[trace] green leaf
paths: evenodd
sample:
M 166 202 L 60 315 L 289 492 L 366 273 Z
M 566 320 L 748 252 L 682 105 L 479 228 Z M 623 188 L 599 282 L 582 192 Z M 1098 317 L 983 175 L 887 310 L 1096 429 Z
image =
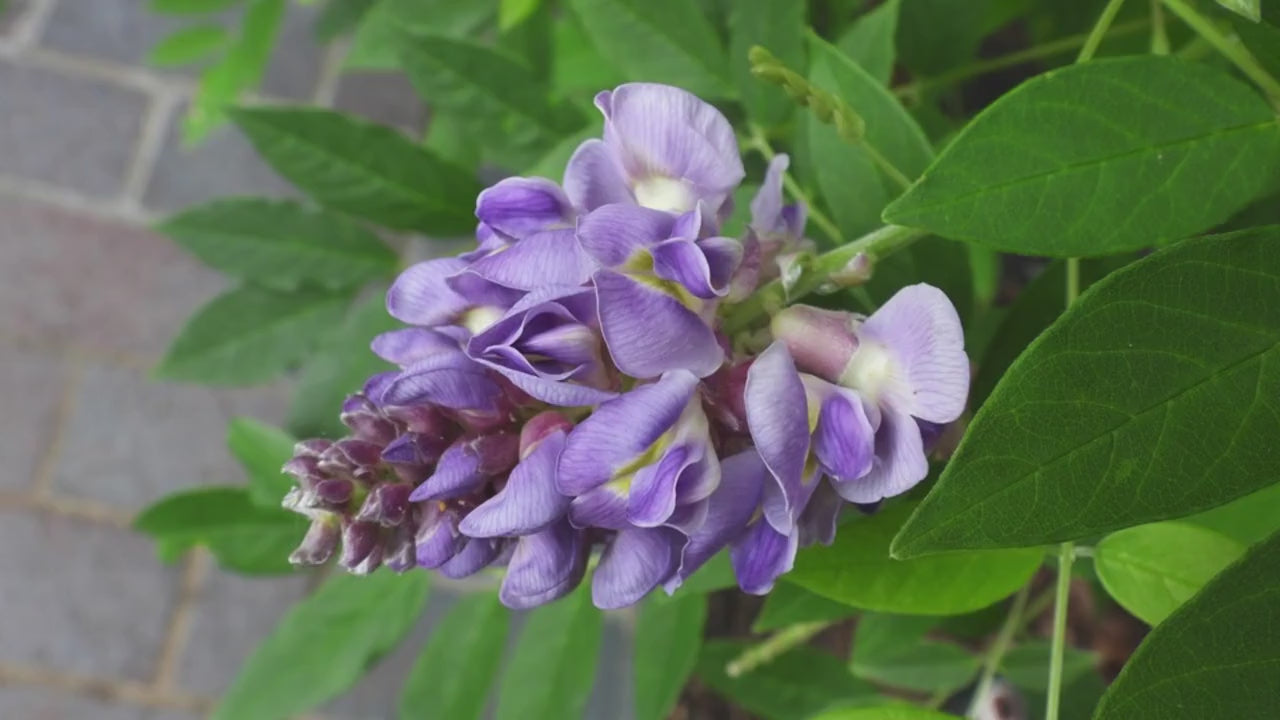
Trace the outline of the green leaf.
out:
M 977 53 L 982 39 L 988 30 L 984 17 L 987 0 L 907 0 L 901 7 L 896 36 L 898 56 L 902 63 L 915 73 L 927 76 L 935 75 L 962 65 L 973 59 Z
M 1255 23 L 1260 22 L 1262 17 L 1260 0 L 1216 0 L 1219 5 Z
M 403 720 L 422 720 L 427 717 L 442 720 L 472 720 L 482 717 L 493 681 L 502 660 L 511 613 L 498 602 L 497 594 L 479 594 L 461 597 L 438 624 L 422 653 L 412 667 L 400 698 L 398 716 Z
M 1280 5 L 1272 0 L 1262 9 L 1260 22 L 1237 15 L 1231 15 L 1232 24 L 1240 39 L 1256 58 L 1264 69 L 1273 75 L 1280 74 Z
M 766 597 L 763 605 L 752 626 L 752 631 L 758 633 L 778 629 L 799 623 L 835 621 L 850 617 L 858 613 L 855 608 L 810 592 L 790 583 L 778 583 Z
M 235 198 L 215 201 L 186 210 L 162 223 L 159 229 L 201 260 L 221 272 L 273 288 L 292 289 L 308 282 L 332 288 L 352 286 L 392 274 L 396 266 L 396 255 L 375 235 L 354 221 L 331 213 L 310 210 L 294 202 L 251 198 Z
M 1004 251 L 1060 257 L 1117 253 L 1183 237 L 1216 225 L 1244 206 L 1265 187 L 1280 158 L 1280 126 L 1267 102 L 1246 85 L 1217 69 L 1169 57 L 1150 56 L 1102 60 L 1052 71 L 1028 81 L 986 108 L 953 140 L 911 190 L 884 210 L 885 222 L 916 227 Z M 1201 179 L 1206 177 L 1220 178 L 1208 192 Z
M 908 177 L 916 177 L 932 160 L 932 150 L 923 133 L 890 92 L 862 68 L 817 36 L 812 36 L 810 45 L 811 65 L 809 78 L 814 85 L 836 94 L 861 115 L 866 124 L 866 141 Z M 833 127 L 818 120 L 814 113 L 807 112 L 807 123 L 810 163 L 823 196 L 845 238 L 851 239 L 880 226 L 880 210 L 903 189 L 879 171 L 863 147 L 853 145 L 840 138 Z
M 217 25 L 198 25 L 181 29 L 166 36 L 153 46 L 148 56 L 147 62 L 152 65 L 164 67 L 179 66 L 194 62 L 212 54 L 228 42 L 229 34 L 224 26 Z
M 1224 571 L 1150 633 L 1107 691 L 1095 715 L 1096 720 L 1204 720 L 1212 718 L 1261 718 L 1273 715 L 1280 692 L 1280 589 L 1280 533 L 1251 548 L 1244 558 Z
M 795 104 L 782 90 L 753 76 L 747 55 L 751 47 L 757 45 L 763 46 L 790 68 L 805 67 L 805 51 L 804 36 L 806 4 L 790 0 L 754 0 L 750 2 L 733 3 L 729 11 L 729 68 L 740 96 L 752 121 L 765 126 L 777 125 L 785 121 L 794 110 Z
M 1280 252 L 1280 228 L 1275 227 L 1186 241 L 1136 262 L 1095 284 L 1020 356 L 980 409 L 941 478 L 896 539 L 894 550 L 902 556 L 952 549 L 1024 546 L 1084 538 L 1124 527 L 1186 515 L 1214 507 L 1270 484 L 1280 463 L 1280 404 Z
M 925 641 L 910 645 L 904 645 L 882 656 L 870 656 L 856 651 L 850 666 L 854 676 L 893 687 L 926 692 L 953 691 L 968 684 L 977 672 L 979 664 L 977 659 L 957 646 L 940 642 Z
M 526 175 L 553 179 L 557 181 L 562 178 L 568 161 L 581 143 L 588 139 L 600 136 L 602 131 L 602 123 L 597 121 L 578 131 L 562 139 L 549 149 L 527 170 Z
M 816 713 L 833 706 L 876 703 L 882 700 L 873 686 L 852 676 L 839 659 L 809 647 L 800 647 L 778 656 L 769 662 L 737 677 L 728 677 L 725 667 L 751 646 L 747 642 L 711 641 L 705 644 L 697 665 L 697 675 L 703 682 L 745 709 L 767 720 L 806 720 Z
M 429 574 L 415 571 L 400 576 L 384 569 L 367 576 L 340 574 L 329 580 L 312 595 L 293 607 L 265 640 L 252 653 L 215 710 L 210 720 L 276 720 L 309 710 L 342 693 L 367 671 L 375 662 L 402 641 L 422 611 L 428 591 Z
M 203 14 L 220 12 L 239 4 L 244 0 L 152 0 L 149 4 L 149 11 L 159 14 Z
M 236 417 L 227 424 L 227 444 L 230 451 L 244 468 L 249 479 L 249 492 L 252 502 L 261 507 L 279 508 L 283 497 L 293 485 L 293 479 L 281 471 L 282 466 L 293 456 L 293 450 L 296 440 L 292 435 L 278 428 L 247 417 Z
M 836 45 L 841 52 L 864 69 L 869 75 L 882 85 L 888 86 L 896 55 L 894 38 L 898 21 L 900 0 L 889 0 L 860 17 L 839 39 Z
M 502 679 L 495 720 L 558 720 L 581 716 L 593 685 L 602 633 L 603 614 L 592 605 L 589 584 L 585 584 L 571 595 L 531 612 Z
M 1051 642 L 1040 640 L 1034 640 L 1010 649 L 1001 660 L 1000 671 L 1003 676 L 1020 689 L 1042 691 L 1047 690 L 1048 670 L 1050 662 Z M 1078 678 L 1091 673 L 1095 673 L 1098 659 L 1095 653 L 1067 646 L 1064 650 L 1064 658 L 1062 674 L 1063 685 L 1069 686 Z
M 243 286 L 220 295 L 198 311 L 181 331 L 153 373 L 160 378 L 189 381 L 218 385 L 248 385 L 270 380 L 301 361 L 315 344 L 340 320 L 343 310 L 350 301 L 350 295 L 308 291 L 281 293 L 252 286 Z
M 683 595 L 697 594 L 701 595 L 737 586 L 737 581 L 733 570 L 728 551 L 724 550 L 718 553 L 709 560 L 689 578 L 683 582 L 672 597 L 673 600 Z
M 555 93 L 563 97 L 578 97 L 586 100 L 601 89 L 613 87 L 626 81 L 627 77 L 603 57 L 587 34 L 577 16 L 572 13 L 562 13 L 553 24 L 553 61 L 551 80 Z M 553 177 L 560 177 L 558 172 Z M 598 131 L 593 135 L 599 137 Z
M 344 62 L 345 66 L 352 69 L 391 69 L 399 67 L 401 40 L 406 31 L 424 30 L 457 38 L 474 37 L 493 16 L 493 2 L 460 2 L 456 0 L 378 0 L 376 4 L 363 16 L 352 39 L 352 43 Z
M 1197 592 L 1222 569 L 1240 557 L 1246 549 L 1245 545 L 1215 531 L 1188 523 L 1178 522 L 1161 522 L 1122 530 L 1104 537 L 1095 548 L 1094 566 L 1104 588 L 1126 610 L 1151 625 L 1157 625 Z
M 1009 595 L 1025 583 L 1040 564 L 1042 552 L 1037 549 L 960 553 L 900 561 L 889 556 L 890 541 L 912 509 L 912 504 L 899 503 L 884 508 L 875 515 L 856 519 L 843 525 L 832 546 L 816 546 L 801 551 L 787 579 L 813 592 L 856 607 L 887 612 L 936 615 L 965 613 L 993 603 Z
M 705 98 L 727 97 L 730 86 L 723 47 L 714 29 L 697 4 L 683 0 L 570 0 L 568 4 L 603 57 L 631 78 L 677 85 Z
M 265 507 L 255 504 L 248 489 L 240 487 L 202 487 L 167 496 L 141 512 L 134 521 L 133 529 L 156 539 L 162 558 L 172 561 L 194 546 L 204 546 L 215 556 L 222 567 L 233 572 L 256 575 L 272 575 L 293 572 L 287 558 L 300 542 L 307 528 L 307 521 L 301 516 L 276 507 Z
M 845 708 L 821 713 L 810 720 L 961 720 L 956 716 L 907 705 L 889 705 L 876 707 L 858 708 Z
M 336 438 L 345 434 L 347 429 L 339 420 L 339 408 L 347 395 L 359 391 L 370 376 L 394 368 L 370 351 L 370 342 L 377 335 L 403 326 L 386 312 L 383 287 L 354 305 L 328 340 L 309 355 L 296 384 L 286 423 L 289 431 L 300 437 L 318 436 Z
M 943 617 L 919 615 L 899 615 L 887 613 L 868 612 L 859 617 L 855 629 L 853 654 L 872 658 L 889 656 L 906 645 L 918 643 L 931 630 L 941 624 Z
M 697 663 L 707 611 L 707 601 L 704 595 L 686 595 L 663 602 L 654 602 L 654 597 L 642 604 L 637 615 L 634 636 L 635 720 L 664 720 L 674 707 L 687 680 Z
M 370 10 L 377 4 L 379 0 L 327 0 L 315 22 L 315 31 L 318 39 L 327 42 L 357 26 Z
M 519 25 L 531 15 L 537 11 L 542 0 L 499 0 L 498 9 L 498 26 L 500 31 L 505 32 Z
M 328 110 L 295 108 L 240 108 L 231 115 L 266 161 L 276 170 L 325 207 L 365 218 L 391 228 L 419 230 L 437 235 L 460 235 L 472 231 L 475 221 L 472 209 L 480 188 L 473 177 L 418 146 L 393 129 L 357 120 Z
M 184 139 L 188 144 L 197 142 L 225 120 L 227 109 L 242 92 L 256 86 L 264 74 L 282 24 L 286 6 L 286 0 L 249 0 L 240 25 L 240 34 L 220 61 L 205 70 L 187 113 L 184 124 Z
M 479 44 L 432 34 L 411 34 L 402 39 L 402 62 L 414 86 L 437 110 L 465 119 L 473 133 L 477 127 L 484 129 L 480 136 L 522 147 L 547 139 L 556 140 L 576 131 L 586 124 L 586 119 L 575 107 L 551 100 L 544 82 L 522 63 Z
M 1186 521 L 1217 531 L 1246 545 L 1254 544 L 1280 529 L 1280 481 L 1267 487 L 1209 511 L 1188 517 Z

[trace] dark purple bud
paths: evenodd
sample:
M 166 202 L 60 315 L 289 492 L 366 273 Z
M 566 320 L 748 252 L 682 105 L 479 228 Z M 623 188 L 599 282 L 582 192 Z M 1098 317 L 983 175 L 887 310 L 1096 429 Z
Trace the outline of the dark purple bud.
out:
M 394 572 L 402 573 L 416 567 L 414 532 L 409 523 L 404 523 L 395 528 L 385 545 L 383 563 Z
M 442 437 L 412 433 L 408 433 L 395 439 L 382 450 L 380 457 L 387 462 L 410 465 L 429 465 L 435 463 L 451 442 Z
M 379 445 L 369 442 L 352 438 L 345 438 L 335 443 L 325 455 L 326 460 L 334 451 L 345 457 L 350 466 L 358 468 L 371 468 L 376 466 L 380 463 L 382 449 Z
M 373 412 L 343 412 L 340 417 L 341 421 L 349 428 L 356 439 L 379 445 L 385 445 L 395 439 L 397 432 L 395 424 L 387 418 Z
M 317 457 L 308 455 L 309 456 L 296 456 L 292 458 L 281 467 L 281 472 L 293 476 L 300 482 L 307 481 L 317 476 L 319 472 L 319 461 Z
M 404 522 L 410 507 L 409 496 L 412 490 L 412 486 L 396 483 L 378 485 L 370 492 L 356 517 L 357 522 L 374 522 L 386 527 L 397 526 Z
M 542 440 L 558 431 L 562 431 L 567 434 L 573 427 L 573 422 L 569 420 L 560 412 L 548 410 L 538 414 L 528 420 L 521 429 L 519 440 L 519 458 L 525 458 L 533 451 Z
M 316 506 L 334 509 L 340 509 L 345 507 L 352 497 L 354 489 L 354 484 L 351 480 L 342 478 L 329 478 L 316 483 L 311 494 L 315 496 Z
M 289 558 L 290 563 L 295 565 L 314 566 L 323 564 L 330 558 L 337 547 L 340 536 L 339 521 L 334 515 L 322 515 L 314 518 L 299 547 L 292 552 Z
M 830 382 L 839 382 L 842 374 L 860 344 L 855 329 L 859 317 L 851 313 L 823 309 L 801 305 L 794 305 L 783 310 L 774 316 L 771 327 L 774 337 L 785 345 L 799 370 L 813 374 Z
M 319 457 L 332 445 L 332 441 L 316 438 L 299 441 L 294 447 L 294 453 L 295 457 Z
M 382 554 L 381 541 L 381 527 L 375 523 L 361 522 L 351 522 L 344 525 L 342 533 L 343 547 L 339 564 L 353 574 L 367 574 L 377 568 L 381 563 Z
M 445 416 L 438 408 L 428 405 L 417 405 L 401 407 L 388 407 L 383 410 L 384 414 L 391 419 L 404 425 L 406 432 L 442 437 L 451 433 L 451 424 Z

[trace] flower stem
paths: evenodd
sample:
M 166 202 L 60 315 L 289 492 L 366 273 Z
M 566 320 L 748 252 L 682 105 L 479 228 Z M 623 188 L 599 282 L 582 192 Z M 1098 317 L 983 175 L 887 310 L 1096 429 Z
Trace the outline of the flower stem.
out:
M 1077 34 L 997 57 L 976 62 L 938 75 L 894 88 L 894 92 L 901 97 L 919 94 L 925 90 L 949 84 L 1032 61 L 1064 54 L 1080 48 L 1088 39 L 1090 34 Z M 1104 35 L 1109 38 L 1131 34 L 1147 28 L 1150 24 L 1149 19 L 1140 19 L 1114 25 Z
M 1274 100 L 1280 101 L 1280 82 L 1266 70 L 1246 47 L 1223 34 L 1211 20 L 1200 13 L 1185 0 L 1163 0 L 1165 6 L 1214 47 Z
M 878 167 L 904 191 L 912 185 L 912 180 L 899 170 L 895 165 L 868 141 L 864 137 L 859 144 Z
M 826 215 L 822 212 L 790 173 L 783 173 L 783 184 L 789 195 L 795 200 L 805 205 L 808 218 L 836 245 L 844 244 L 843 236 L 837 225 Z M 749 129 L 749 135 L 746 141 L 746 146 L 759 152 L 768 163 L 777 155 L 770 145 L 763 131 L 758 125 L 752 124 Z
M 726 666 L 726 674 L 730 677 L 737 677 L 768 663 L 780 655 L 804 643 L 833 623 L 825 621 L 816 621 L 795 624 L 779 630 L 761 643 L 748 649 Z
M 1103 10 L 1081 49 L 1075 62 L 1080 63 L 1086 62 L 1093 57 L 1125 0 L 1110 0 Z
M 1058 720 L 1059 712 L 1065 649 L 1065 636 L 1072 563 L 1074 558 L 1074 550 L 1071 542 L 1060 544 L 1058 554 L 1059 562 L 1054 607 L 1054 620 L 1052 637 L 1045 720 Z
M 1168 55 L 1170 51 L 1170 42 L 1168 37 L 1163 9 L 1162 0 L 1149 0 L 1152 25 L 1150 52 L 1155 55 Z
M 971 718 L 976 716 L 981 702 L 989 693 L 996 673 L 1005 654 L 1015 634 L 1022 626 L 1030 592 L 1029 582 L 1016 595 L 1008 614 L 991 647 L 986 651 L 982 671 L 966 715 Z
M 789 303 L 816 290 L 825 283 L 830 275 L 843 269 L 861 253 L 866 253 L 873 263 L 927 235 L 926 231 L 901 226 L 889 225 L 810 259 L 795 279 L 785 285 L 781 277 L 766 284 L 741 303 L 729 307 L 723 325 L 725 332 L 731 335 L 746 329 L 761 316 L 774 313 Z
M 1080 290 L 1080 259 L 1073 257 L 1066 260 L 1066 291 L 1065 302 L 1068 307 L 1078 298 Z

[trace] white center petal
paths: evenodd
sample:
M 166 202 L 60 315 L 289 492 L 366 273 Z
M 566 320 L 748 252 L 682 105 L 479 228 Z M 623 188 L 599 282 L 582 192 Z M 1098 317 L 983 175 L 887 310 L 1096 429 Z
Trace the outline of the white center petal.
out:
M 696 199 L 689 185 L 682 180 L 665 176 L 653 175 L 636 180 L 632 188 L 638 204 L 643 207 L 673 213 L 683 213 L 692 210 L 696 204 Z
M 853 355 L 839 377 L 839 384 L 857 391 L 870 403 L 877 404 L 879 399 L 891 385 L 899 374 L 899 369 L 891 353 L 881 344 L 870 341 L 864 337 L 857 350 Z

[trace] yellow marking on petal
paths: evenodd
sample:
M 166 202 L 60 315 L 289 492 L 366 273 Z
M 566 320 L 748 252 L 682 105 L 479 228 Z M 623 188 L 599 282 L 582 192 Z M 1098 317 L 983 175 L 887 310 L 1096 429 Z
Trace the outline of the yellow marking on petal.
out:
M 503 316 L 503 311 L 499 308 L 488 306 L 481 306 L 465 311 L 460 318 L 461 325 L 474 334 L 478 334 L 489 327 Z
M 637 180 L 632 188 L 637 202 L 642 207 L 673 213 L 683 213 L 693 209 L 696 199 L 689 185 L 682 180 L 658 175 L 652 175 Z
M 840 374 L 839 385 L 857 390 L 868 402 L 876 403 L 878 398 L 889 383 L 898 373 L 897 365 L 889 351 L 882 345 L 864 339 Z

